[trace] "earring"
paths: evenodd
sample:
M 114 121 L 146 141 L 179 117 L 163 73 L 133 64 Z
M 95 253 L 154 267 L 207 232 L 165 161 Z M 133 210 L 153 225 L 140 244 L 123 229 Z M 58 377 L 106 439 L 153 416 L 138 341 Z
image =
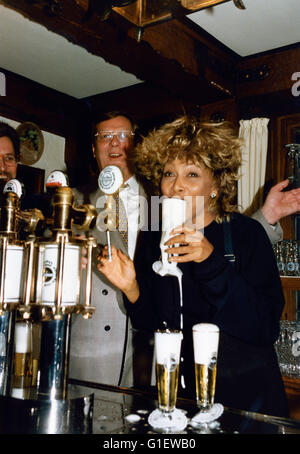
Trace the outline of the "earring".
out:
M 212 192 L 210 197 L 213 199 L 216 197 L 216 193 L 214 192 Z

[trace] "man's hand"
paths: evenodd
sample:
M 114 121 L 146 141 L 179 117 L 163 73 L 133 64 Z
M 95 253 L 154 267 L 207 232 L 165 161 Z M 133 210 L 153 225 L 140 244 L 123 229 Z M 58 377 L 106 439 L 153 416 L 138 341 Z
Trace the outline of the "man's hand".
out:
M 299 211 L 300 211 L 300 188 L 294 189 L 284 192 L 281 191 L 288 186 L 290 180 L 286 179 L 272 187 L 269 192 L 264 204 L 261 210 L 264 216 L 269 224 L 274 224 L 282 218 L 290 215 Z

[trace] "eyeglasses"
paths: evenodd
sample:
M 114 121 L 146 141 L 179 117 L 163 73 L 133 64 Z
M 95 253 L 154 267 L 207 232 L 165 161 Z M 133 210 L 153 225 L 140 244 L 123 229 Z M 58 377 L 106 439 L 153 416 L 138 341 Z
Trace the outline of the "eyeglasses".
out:
M 109 142 L 114 138 L 112 137 L 116 136 L 120 142 L 125 142 L 125 141 L 130 139 L 135 134 L 131 131 L 120 131 L 116 132 L 110 131 L 98 131 L 95 135 L 99 141 L 105 142 Z
M 14 156 L 15 155 L 8 154 L 6 155 L 0 155 L 0 159 L 4 160 L 3 161 L 7 166 L 16 164 L 16 160 Z

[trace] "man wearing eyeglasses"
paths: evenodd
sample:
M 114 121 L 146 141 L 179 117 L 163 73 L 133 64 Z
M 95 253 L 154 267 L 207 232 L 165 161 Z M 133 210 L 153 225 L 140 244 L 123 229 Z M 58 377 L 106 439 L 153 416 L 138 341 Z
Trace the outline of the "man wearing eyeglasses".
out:
M 92 306 L 97 308 L 91 320 L 84 320 L 80 317 L 73 317 L 71 338 L 69 378 L 78 380 L 131 387 L 146 385 L 142 377 L 151 375 L 151 362 L 146 363 L 147 353 L 152 347 L 142 333 L 133 332 L 123 304 L 122 293 L 110 283 L 96 268 L 96 259 L 93 265 Z M 97 174 L 108 165 L 115 165 L 122 171 L 125 187 L 120 190 L 119 196 L 122 201 L 126 211 L 128 230 L 128 237 L 126 243 L 118 230 L 111 232 L 111 242 L 133 259 L 139 227 L 140 206 L 139 204 L 140 196 L 146 197 L 145 191 L 130 167 L 130 153 L 134 145 L 135 127 L 134 123 L 127 115 L 120 112 L 110 112 L 97 119 L 94 126 L 92 152 L 97 164 L 98 170 Z M 91 191 L 88 187 L 78 191 L 74 191 L 78 204 L 90 202 L 100 211 L 104 209 L 105 196 L 99 188 Z M 97 239 L 98 244 L 103 245 L 107 244 L 106 233 L 94 228 L 92 233 Z
M 128 164 L 127 158 L 133 143 L 134 133 L 134 126 L 132 126 L 131 121 L 122 115 L 103 121 L 97 124 L 94 136 L 93 154 L 97 161 L 99 169 L 102 169 L 108 165 L 116 165 L 121 169 L 125 181 L 132 177 L 133 173 Z
M 0 122 L 0 193 L 1 193 L 6 183 L 11 179 L 17 178 L 22 184 L 22 172 L 20 172 L 22 166 L 17 166 L 20 158 L 20 139 L 16 130 L 6 122 Z M 42 211 L 45 216 L 46 217 L 51 215 L 50 201 L 45 193 L 38 194 L 32 194 L 26 191 L 26 187 L 23 186 L 22 190 L 23 192 L 20 201 L 21 210 L 36 208 Z M 43 227 L 41 223 L 37 232 L 41 235 Z M 21 237 L 23 234 L 21 231 L 20 233 Z

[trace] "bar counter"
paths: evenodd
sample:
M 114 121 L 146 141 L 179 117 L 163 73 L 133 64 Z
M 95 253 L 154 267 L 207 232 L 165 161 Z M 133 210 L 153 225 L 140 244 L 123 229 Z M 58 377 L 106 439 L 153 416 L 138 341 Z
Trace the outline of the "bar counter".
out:
M 73 386 L 77 385 L 79 389 L 94 393 L 94 405 L 93 414 L 92 433 L 97 434 L 157 434 L 148 423 L 148 417 L 152 410 L 157 409 L 157 395 L 153 394 L 126 388 L 115 387 L 94 384 L 90 387 L 86 388 L 79 386 L 81 382 L 72 380 Z M 187 434 L 300 434 L 300 421 L 284 418 L 273 417 L 265 415 L 224 407 L 224 412 L 218 420 L 197 429 L 196 429 L 189 424 L 183 433 Z M 176 407 L 185 411 L 188 418 L 191 418 L 199 412 L 195 401 L 178 398 Z
M 69 394 L 66 402 L 71 401 L 70 394 L 78 396 L 85 396 L 85 402 L 92 397 L 92 404 L 87 412 L 88 407 L 74 408 L 70 413 L 70 407 L 64 409 L 66 416 L 65 421 L 55 421 L 55 411 L 59 409 L 59 401 L 55 401 L 55 410 L 51 409 L 47 417 L 47 424 L 38 428 L 35 423 L 41 419 L 38 415 L 32 422 L 32 428 L 20 420 L 22 411 L 21 407 L 17 408 L 22 403 L 22 399 L 10 398 L 2 398 L 0 405 L 1 414 L 0 421 L 0 433 L 69 434 L 93 434 L 103 435 L 107 434 L 122 435 L 154 434 L 158 433 L 148 424 L 148 416 L 157 406 L 156 394 L 125 388 L 83 382 L 72 380 L 69 384 Z M 189 424 L 184 431 L 177 433 L 190 434 L 300 434 L 300 421 L 291 419 L 274 417 L 225 407 L 222 415 L 215 421 L 196 428 Z M 198 411 L 195 401 L 184 399 L 178 399 L 176 407 L 184 411 L 189 421 Z M 37 415 L 38 409 L 33 409 L 32 401 L 24 399 L 23 402 L 27 407 L 25 414 L 28 420 L 35 414 Z M 84 413 L 85 423 L 72 424 L 71 418 L 79 418 L 79 412 Z M 11 413 L 13 424 L 8 423 L 9 413 Z M 19 428 L 14 424 L 19 420 Z
M 0 434 L 60 434 L 121 435 L 132 436 L 161 434 L 164 432 L 157 432 L 148 424 L 148 416 L 157 406 L 156 394 L 126 388 L 97 384 L 88 383 L 72 380 L 69 385 L 70 392 L 66 401 L 52 401 L 50 410 L 46 416 L 46 424 L 41 425 L 42 416 L 39 404 L 34 404 L 35 400 L 12 398 L 0 398 Z M 184 436 L 189 436 L 193 434 L 300 434 L 300 421 L 286 418 L 280 418 L 224 407 L 224 412 L 216 421 L 196 427 L 189 423 L 183 432 L 171 432 Z M 176 407 L 184 411 L 189 421 L 199 412 L 195 401 L 184 399 L 178 399 Z M 82 401 L 75 398 L 76 405 L 67 403 L 72 401 L 73 396 L 85 396 Z M 84 422 L 79 417 L 79 413 L 84 414 Z M 86 406 L 91 398 L 92 406 Z M 31 419 L 31 425 L 26 423 Z

